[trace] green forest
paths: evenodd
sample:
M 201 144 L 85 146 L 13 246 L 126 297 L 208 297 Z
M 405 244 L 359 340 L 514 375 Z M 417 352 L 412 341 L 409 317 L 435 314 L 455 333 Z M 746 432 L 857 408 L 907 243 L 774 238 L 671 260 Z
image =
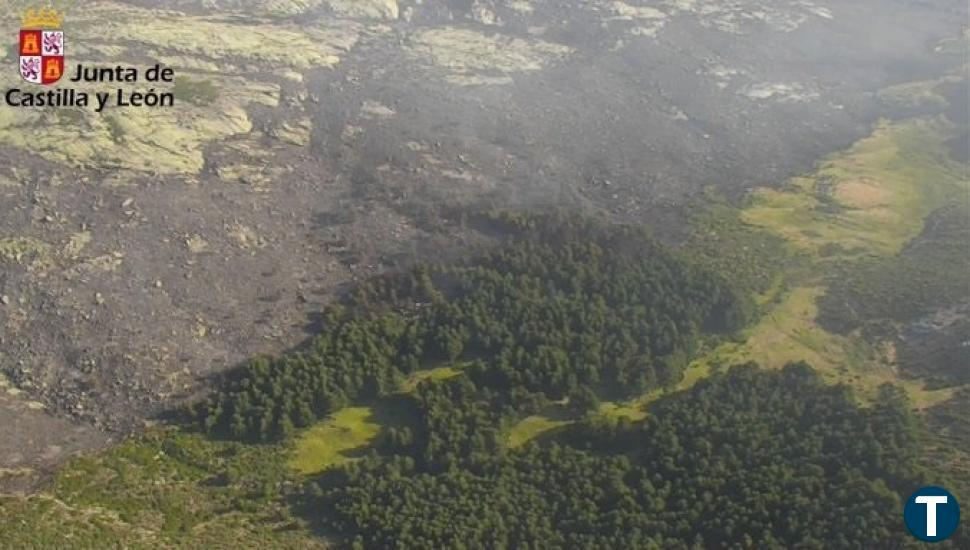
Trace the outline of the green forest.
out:
M 771 314 L 787 281 L 778 274 L 803 264 L 782 252 L 779 239 L 739 222 L 736 212 L 723 203 L 713 202 L 692 221 L 698 236 L 677 249 L 657 243 L 643 228 L 564 213 L 474 213 L 463 220 L 490 239 L 458 259 L 418 266 L 361 283 L 323 313 L 322 329 L 302 345 L 280 356 L 256 358 L 218 378 L 211 394 L 176 411 L 171 420 L 102 454 L 80 457 L 54 475 L 49 492 L 26 498 L 1 498 L 0 547 L 22 547 L 24 542 L 90 548 L 224 547 L 299 548 L 496 549 L 500 548 L 799 549 L 918 548 L 901 521 L 902 501 L 917 487 L 935 483 L 962 492 L 970 476 L 958 443 L 967 440 L 966 390 L 955 386 L 953 397 L 922 414 L 900 385 L 882 384 L 873 398 L 862 399 L 856 387 L 834 382 L 808 363 L 796 361 L 766 369 L 751 361 L 725 362 L 711 351 L 743 340 L 745 332 Z M 918 238 L 890 262 L 907 262 L 932 285 L 952 284 L 909 256 L 926 254 L 937 266 L 964 226 L 945 209 L 925 229 L 954 237 L 920 246 Z M 891 292 L 892 277 L 846 277 L 820 298 L 822 316 L 862 293 Z M 872 305 L 851 328 L 874 334 L 892 313 Z M 970 546 L 965 528 L 941 548 Z M 879 269 L 876 259 L 860 258 L 852 273 Z
M 919 486 L 915 424 L 903 396 L 887 387 L 881 405 L 869 410 L 857 408 L 847 388 L 826 386 L 807 364 L 793 364 L 779 371 L 763 371 L 752 365 L 736 367 L 697 384 L 691 391 L 660 402 L 643 425 L 603 425 L 592 418 L 548 445 L 532 445 L 520 452 L 502 453 L 488 426 L 487 395 L 465 379 L 429 384 L 417 399 L 422 415 L 422 432 L 411 445 L 396 446 L 391 456 L 371 456 L 315 484 L 316 513 L 327 526 L 353 539 L 362 548 L 893 548 L 906 536 L 898 520 L 899 496 Z M 446 466 L 435 459 L 447 452 L 453 458 Z
M 675 386 L 698 349 L 732 337 L 758 314 L 749 289 L 767 285 L 743 269 L 714 271 L 706 255 L 695 250 L 676 252 L 656 243 L 641 229 L 559 214 L 483 214 L 478 221 L 502 240 L 497 247 L 450 265 L 425 265 L 366 283 L 326 315 L 326 329 L 300 349 L 279 358 L 259 358 L 228 376 L 212 398 L 189 411 L 210 437 L 251 442 L 285 441 L 301 429 L 353 403 L 393 403 L 397 419 L 381 428 L 377 441 L 353 460 L 310 477 L 297 494 L 297 512 L 329 538 L 362 548 L 889 548 L 907 539 L 899 518 L 902 497 L 932 478 L 920 463 L 920 422 L 900 389 L 884 385 L 874 407 L 861 408 L 850 387 L 827 385 L 809 364 L 799 363 L 769 372 L 751 364 L 720 369 L 688 390 L 656 401 L 643 422 L 601 414 L 600 401 L 622 399 Z M 510 427 L 527 416 L 549 412 L 574 420 L 567 426 L 513 449 L 507 443 Z M 406 390 L 407 381 L 426 372 L 448 372 L 444 377 L 427 376 Z M 746 274 L 728 282 L 718 272 Z
M 689 359 L 704 335 L 728 334 L 744 326 L 754 306 L 718 276 L 659 246 L 640 228 L 603 225 L 590 219 L 561 215 L 535 216 L 500 214 L 486 220 L 509 236 L 506 243 L 478 258 L 453 266 L 419 266 L 408 274 L 378 279 L 357 290 L 345 308 L 328 311 L 326 329 L 303 349 L 275 360 L 257 359 L 229 377 L 223 389 L 200 413 L 208 433 L 246 440 L 269 441 L 282 438 L 349 403 L 383 396 L 397 390 L 405 376 L 418 370 L 470 360 L 466 376 L 497 394 L 495 406 L 506 414 L 523 413 L 580 392 L 623 398 L 678 382 Z

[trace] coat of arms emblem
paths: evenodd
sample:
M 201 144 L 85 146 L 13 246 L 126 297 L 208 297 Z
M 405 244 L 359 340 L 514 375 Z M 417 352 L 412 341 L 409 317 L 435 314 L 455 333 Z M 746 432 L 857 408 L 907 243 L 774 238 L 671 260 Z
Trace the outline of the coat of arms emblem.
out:
M 64 17 L 53 9 L 43 8 L 38 10 L 29 10 L 23 15 L 19 41 L 19 71 L 25 81 L 37 84 L 53 84 L 63 76 L 65 65 L 65 34 L 60 28 Z

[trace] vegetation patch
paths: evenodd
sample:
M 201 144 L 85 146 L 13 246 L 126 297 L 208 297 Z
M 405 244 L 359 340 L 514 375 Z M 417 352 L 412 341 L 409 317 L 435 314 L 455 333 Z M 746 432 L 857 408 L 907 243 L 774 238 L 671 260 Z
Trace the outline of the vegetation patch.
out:
M 0 262 L 13 262 L 27 264 L 45 260 L 50 252 L 50 246 L 42 241 L 32 238 L 26 237 L 0 238 Z
M 426 369 L 417 371 L 408 375 L 402 386 L 402 391 L 408 393 L 413 392 L 421 382 L 428 380 L 443 380 L 451 378 L 460 374 L 462 370 L 463 366 L 457 365 L 450 365 L 430 369 Z
M 283 449 L 276 446 L 251 446 L 211 441 L 199 435 L 165 427 L 123 443 L 104 453 L 75 459 L 58 472 L 48 492 L 30 497 L 3 497 L 0 504 L 5 520 L 0 523 L 0 546 L 7 548 L 47 547 L 98 548 L 223 547 L 228 540 L 241 547 L 278 548 L 325 548 L 324 542 L 312 536 L 303 522 L 291 516 L 281 492 L 289 471 L 283 461 Z
M 521 447 L 527 443 L 534 440 L 542 435 L 551 433 L 556 430 L 572 424 L 572 420 L 554 419 L 541 415 L 530 415 L 513 425 L 508 431 L 506 444 L 509 448 L 513 449 Z
M 794 361 L 804 360 L 812 364 L 828 383 L 851 385 L 856 391 L 856 395 L 865 403 L 872 403 L 883 384 L 894 383 L 904 385 L 915 405 L 924 409 L 951 397 L 950 390 L 928 389 L 922 380 L 907 380 L 900 376 L 893 347 L 889 344 L 881 346 L 869 344 L 858 335 L 845 335 L 828 332 L 816 322 L 818 312 L 817 301 L 826 291 L 821 287 L 798 287 L 785 295 L 781 303 L 752 327 L 744 332 L 743 342 L 725 342 L 697 361 L 702 366 L 737 364 L 755 360 L 766 367 L 777 368 Z
M 302 474 L 314 474 L 322 472 L 329 468 L 343 464 L 352 458 L 352 453 L 369 445 L 381 431 L 381 425 L 376 421 L 374 411 L 369 407 L 346 407 L 334 413 L 329 417 L 299 434 L 295 441 L 293 453 L 289 461 L 290 465 Z
M 949 205 L 970 187 L 957 164 L 947 157 L 945 142 L 956 129 L 940 117 L 881 123 L 869 137 L 823 162 L 813 175 L 794 179 L 782 189 L 756 191 L 749 204 L 738 210 L 712 194 L 692 217 L 694 232 L 684 251 L 692 260 L 723 275 L 742 295 L 751 296 L 758 321 L 733 338 L 716 342 L 699 352 L 676 386 L 649 391 L 633 399 L 604 402 L 599 411 L 608 419 L 643 420 L 649 406 L 667 393 L 685 390 L 725 365 L 755 362 L 773 369 L 798 361 L 808 361 L 828 383 L 851 385 L 862 403 L 874 403 L 883 384 L 894 383 L 904 387 L 917 407 L 924 410 L 952 399 L 954 388 L 901 374 L 896 342 L 891 338 L 867 338 L 861 333 L 859 318 L 906 320 L 931 311 L 934 307 L 963 299 L 970 285 L 969 270 L 963 268 L 968 218 L 965 208 Z M 942 354 L 943 358 L 959 357 L 961 349 Z M 866 313 L 874 308 L 883 313 Z
M 407 453 L 366 459 L 349 466 L 339 484 L 322 479 L 315 490 L 318 504 L 312 515 L 345 536 L 357 547 L 424 546 L 439 548 L 465 547 L 650 548 L 730 546 L 745 547 L 824 546 L 826 541 L 841 540 L 846 547 L 889 546 L 906 536 L 898 515 L 902 495 L 929 481 L 915 461 L 919 444 L 915 422 L 902 393 L 884 387 L 875 409 L 860 409 L 847 388 L 827 386 L 810 368 L 802 364 L 766 372 L 749 365 L 711 376 L 688 391 L 658 402 L 653 415 L 644 423 L 611 430 L 587 426 L 577 445 L 528 446 L 521 453 L 490 453 L 464 446 L 465 440 L 443 440 L 453 458 L 447 468 L 421 461 L 438 430 Z M 449 395 L 470 397 L 464 389 Z
M 954 202 L 930 215 L 924 222 L 924 230 L 897 255 L 868 259 L 836 268 L 829 291 L 822 303 L 824 324 L 834 330 L 850 330 L 882 323 L 911 323 L 940 309 L 955 306 L 970 299 L 970 256 L 967 252 L 967 244 L 970 240 L 970 204 Z
M 409 273 L 376 279 L 358 289 L 345 305 L 325 312 L 324 331 L 299 351 L 277 358 L 258 358 L 227 376 L 213 397 L 189 411 L 216 440 L 174 429 L 156 430 L 101 455 L 78 459 L 59 474 L 49 495 L 5 502 L 13 516 L 55 514 L 61 527 L 81 539 L 120 541 L 129 546 L 172 546 L 229 540 L 258 547 L 310 546 L 309 521 L 358 546 L 481 546 L 666 547 L 727 541 L 742 546 L 779 546 L 849 537 L 864 517 L 866 543 L 897 540 L 899 497 L 924 482 L 910 401 L 882 382 L 897 381 L 897 374 L 880 350 L 856 338 L 828 333 L 816 323 L 817 301 L 827 287 L 811 274 L 820 261 L 804 250 L 785 271 L 770 258 L 785 238 L 763 234 L 770 229 L 728 223 L 716 238 L 759 263 L 759 269 L 736 269 L 737 281 L 728 281 L 711 271 L 701 247 L 673 253 L 651 240 L 642 230 L 563 215 L 484 215 L 508 240 L 487 254 L 448 266 L 419 266 Z M 779 505 L 758 506 L 747 494 L 772 502 L 785 497 L 765 490 L 765 483 L 799 491 L 799 525 L 792 526 Z M 957 391 L 924 392 L 914 383 L 908 388 L 920 407 L 950 400 Z M 743 250 L 744 231 L 761 235 L 764 248 Z M 752 359 L 773 368 L 723 367 Z M 847 479 L 853 485 L 852 501 L 839 502 Z M 299 497 L 301 518 L 293 519 L 288 503 Z M 807 358 L 819 364 L 819 372 L 793 361 Z M 0 531 L 14 547 L 18 534 Z M 618 512 L 624 516 L 622 529 L 612 522 Z
M 498 215 L 489 221 L 518 237 L 480 258 L 452 267 L 421 266 L 409 274 L 375 281 L 359 290 L 349 311 L 330 311 L 331 328 L 315 338 L 305 351 L 274 360 L 258 359 L 230 376 L 215 397 L 199 410 L 204 425 L 211 433 L 266 441 L 281 438 L 354 401 L 375 399 L 401 389 L 401 380 L 421 371 L 421 365 L 468 361 L 462 377 L 445 370 L 415 377 L 469 379 L 508 395 L 515 405 L 487 396 L 487 408 L 518 408 L 531 415 L 548 402 L 560 400 L 580 390 L 593 388 L 604 396 L 625 398 L 678 383 L 701 334 L 734 332 L 748 321 L 747 301 L 718 276 L 653 242 L 641 228 L 608 225 L 569 216 Z
M 683 252 L 692 260 L 721 275 L 744 296 L 754 296 L 756 305 L 768 305 L 783 289 L 786 272 L 799 265 L 799 258 L 787 253 L 785 240 L 774 232 L 745 223 L 740 210 L 712 192 L 707 192 L 701 204 L 695 205 L 690 218 L 692 232 Z
M 338 14 L 346 17 L 397 20 L 400 12 L 397 0 L 326 0 L 326 3 Z
M 938 229 L 956 226 L 959 215 L 950 216 L 951 223 L 934 222 L 933 212 L 966 192 L 969 184 L 963 177 L 960 166 L 948 158 L 945 143 L 954 130 L 950 123 L 935 117 L 880 124 L 871 136 L 823 162 L 813 175 L 794 179 L 782 189 L 756 191 L 749 205 L 741 210 L 741 219 L 750 226 L 781 238 L 789 250 L 783 259 L 790 263 L 759 303 L 767 305 L 759 322 L 745 330 L 740 341 L 721 343 L 696 361 L 699 366 L 755 361 L 767 367 L 779 367 L 791 361 L 808 360 L 829 382 L 853 385 L 861 399 L 871 403 L 882 383 L 895 382 L 905 386 L 918 406 L 925 408 L 949 399 L 953 392 L 925 387 L 924 381 L 900 376 L 895 343 L 891 338 L 868 338 L 860 333 L 857 318 L 870 308 L 896 308 L 911 313 L 923 311 L 967 288 L 965 270 L 951 270 L 952 262 L 930 261 L 930 255 L 962 257 L 953 246 L 960 238 L 927 238 L 923 243 L 917 239 L 927 223 Z M 902 257 L 914 257 L 908 265 L 894 260 L 902 252 Z M 883 288 L 878 297 L 861 290 Z
M 653 403 L 666 396 L 689 389 L 701 380 L 709 376 L 719 368 L 725 365 L 736 364 L 728 362 L 717 362 L 706 360 L 710 356 L 706 354 L 705 359 L 692 361 L 688 366 L 679 382 L 670 388 L 662 388 L 640 395 L 633 399 L 618 401 L 609 401 L 602 403 L 598 411 L 602 416 L 611 421 L 625 419 L 631 421 L 641 421 L 648 417 L 648 407 Z
M 869 137 L 859 141 L 849 149 L 826 160 L 812 176 L 793 179 L 787 186 L 777 190 L 766 189 L 755 192 L 751 205 L 743 210 L 743 221 L 784 238 L 794 251 L 811 253 L 815 258 L 835 259 L 830 252 L 835 247 L 842 252 L 835 255 L 842 258 L 863 255 L 894 255 L 923 229 L 923 220 L 953 197 L 968 189 L 962 166 L 949 158 L 945 144 L 953 130 L 952 125 L 941 118 L 923 118 L 894 123 L 882 122 Z

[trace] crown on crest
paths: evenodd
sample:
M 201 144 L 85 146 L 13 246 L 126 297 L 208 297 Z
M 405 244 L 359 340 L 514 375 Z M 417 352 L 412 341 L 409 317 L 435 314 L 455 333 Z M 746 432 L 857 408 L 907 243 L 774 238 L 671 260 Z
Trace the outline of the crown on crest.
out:
M 22 24 L 24 28 L 59 28 L 63 22 L 64 16 L 52 8 L 42 8 L 40 9 L 28 9 L 22 16 Z

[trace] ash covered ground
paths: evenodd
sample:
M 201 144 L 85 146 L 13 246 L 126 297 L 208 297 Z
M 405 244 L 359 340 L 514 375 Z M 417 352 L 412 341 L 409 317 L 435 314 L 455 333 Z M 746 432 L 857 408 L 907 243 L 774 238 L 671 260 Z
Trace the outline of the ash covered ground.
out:
M 177 106 L 166 110 L 0 110 L 0 461 L 3 489 L 28 489 L 52 466 L 77 451 L 104 445 L 205 388 L 207 379 L 255 354 L 280 352 L 305 338 L 321 308 L 349 283 L 418 259 L 439 257 L 477 238 L 449 220 L 449 210 L 461 206 L 569 206 L 650 225 L 663 239 L 678 239 L 685 209 L 709 187 L 735 199 L 753 187 L 778 184 L 867 133 L 878 117 L 902 114 L 879 91 L 896 84 L 937 77 L 958 67 L 965 49 L 946 46 L 964 33 L 967 5 L 943 0 L 432 1 L 356 0 L 132 0 L 71 5 L 65 20 L 69 64 L 149 66 L 159 61 L 177 70 Z M 10 54 L 0 82 L 5 89 L 19 84 Z M 4 19 L 4 36 L 15 37 L 19 19 Z M 21 2 L 0 2 L 11 15 Z

